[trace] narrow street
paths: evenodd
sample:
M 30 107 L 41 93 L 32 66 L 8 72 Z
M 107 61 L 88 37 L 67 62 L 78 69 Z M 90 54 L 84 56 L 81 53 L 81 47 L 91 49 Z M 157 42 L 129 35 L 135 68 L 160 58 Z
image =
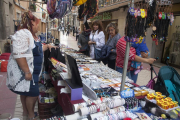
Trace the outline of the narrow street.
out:
M 1 93 L 0 100 L 0 113 L 11 113 L 13 117 L 22 119 L 22 105 L 20 100 L 20 96 L 15 94 L 8 89 L 6 85 L 6 73 L 2 72 L 0 72 L 0 95 Z M 138 77 L 137 84 L 141 86 L 146 85 L 149 81 L 151 77 L 150 66 L 147 64 L 143 64 L 143 70 L 139 73 Z M 76 37 L 73 36 L 71 32 L 69 35 L 70 36 L 63 35 L 62 31 L 60 35 L 60 40 L 61 44 L 67 45 L 69 47 L 78 50 L 77 44 Z M 158 74 L 159 69 L 158 67 L 154 67 L 155 70 Z M 38 111 L 38 106 L 36 103 L 35 111 Z M 152 75 L 155 77 L 155 74 Z

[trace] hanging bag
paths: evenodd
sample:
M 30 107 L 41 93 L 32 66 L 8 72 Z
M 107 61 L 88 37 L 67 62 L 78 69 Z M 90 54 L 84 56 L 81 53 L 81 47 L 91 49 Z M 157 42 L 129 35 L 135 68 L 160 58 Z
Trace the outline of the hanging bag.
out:
M 98 50 L 93 43 L 94 48 L 94 52 L 95 60 L 99 60 L 98 61 L 102 59 L 102 54 L 101 50 Z M 93 34 L 92 40 L 93 42 L 94 36 Z

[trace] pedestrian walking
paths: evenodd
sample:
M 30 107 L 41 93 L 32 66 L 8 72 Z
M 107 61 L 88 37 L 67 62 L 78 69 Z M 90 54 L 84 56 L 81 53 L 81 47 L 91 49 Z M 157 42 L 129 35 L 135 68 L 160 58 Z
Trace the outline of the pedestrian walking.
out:
M 65 30 L 64 26 L 62 26 L 63 36 L 64 34 L 64 30 Z
M 73 25 L 73 37 L 75 32 L 75 27 Z
M 67 27 L 67 31 L 66 36 L 69 36 L 69 29 Z

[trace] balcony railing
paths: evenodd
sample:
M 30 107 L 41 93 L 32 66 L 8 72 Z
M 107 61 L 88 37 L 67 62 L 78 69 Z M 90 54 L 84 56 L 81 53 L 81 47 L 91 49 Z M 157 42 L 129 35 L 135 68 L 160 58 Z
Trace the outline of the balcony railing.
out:
M 128 3 L 132 0 L 99 0 L 98 7 L 99 5 L 99 9 L 110 6 L 117 5 L 117 4 L 121 4 L 126 5 L 124 4 L 128 5 Z M 141 1 L 143 0 L 135 0 L 135 2 Z
M 125 1 L 124 2 L 129 0 L 100 0 L 99 0 L 99 4 L 97 5 L 99 5 L 99 9 L 107 6 L 115 4 L 122 1 L 122 2 Z

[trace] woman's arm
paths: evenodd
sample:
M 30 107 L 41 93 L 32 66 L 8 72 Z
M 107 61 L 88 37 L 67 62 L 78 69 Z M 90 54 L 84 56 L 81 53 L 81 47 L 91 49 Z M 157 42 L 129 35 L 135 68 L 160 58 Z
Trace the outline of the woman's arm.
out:
M 49 48 L 49 44 L 45 44 L 44 46 L 43 44 L 43 52 L 47 50 Z
M 153 58 L 143 58 L 136 55 L 135 56 L 135 60 L 134 61 L 138 62 L 142 62 L 146 63 L 153 64 L 154 60 L 155 61 L 157 60 Z
M 47 50 L 48 49 L 49 49 L 51 53 L 51 48 L 55 48 L 56 50 L 57 46 L 53 46 L 49 44 L 45 44 L 47 45 L 43 45 L 43 52 Z
M 80 34 L 77 44 L 80 49 L 81 47 L 81 34 Z
M 28 80 L 32 80 L 32 75 L 29 69 L 29 66 L 28 66 L 26 58 L 17 58 L 16 61 L 17 63 L 21 69 L 25 74 L 25 79 Z

